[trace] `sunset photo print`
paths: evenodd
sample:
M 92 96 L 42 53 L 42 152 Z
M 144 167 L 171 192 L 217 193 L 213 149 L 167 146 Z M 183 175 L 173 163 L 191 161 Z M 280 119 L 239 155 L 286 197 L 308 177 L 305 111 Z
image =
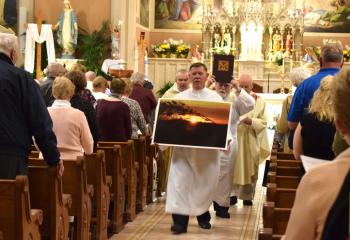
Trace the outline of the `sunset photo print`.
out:
M 164 145 L 201 148 L 226 149 L 230 118 L 231 103 L 191 100 L 159 99 L 156 115 L 156 120 L 153 135 L 153 143 Z

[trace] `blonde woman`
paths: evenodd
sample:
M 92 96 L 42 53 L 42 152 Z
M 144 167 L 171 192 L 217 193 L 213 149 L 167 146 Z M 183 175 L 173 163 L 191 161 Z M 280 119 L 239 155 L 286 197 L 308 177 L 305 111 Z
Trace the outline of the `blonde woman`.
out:
M 315 93 L 311 101 L 308 113 L 303 116 L 295 132 L 293 144 L 293 153 L 296 159 L 300 159 L 300 155 L 303 154 L 307 156 L 329 160 L 333 160 L 335 156 L 332 150 L 332 145 L 336 129 L 334 125 L 333 102 L 331 98 L 332 92 L 329 90 L 333 80 L 333 76 L 328 76 L 322 79 L 319 89 Z
M 75 92 L 75 86 L 67 77 L 58 77 L 53 81 L 52 93 L 55 98 L 55 100 L 52 105 L 48 110 L 53 122 L 53 131 L 55 132 L 57 139 L 57 145 L 61 155 L 61 159 L 74 159 L 78 156 L 83 156 L 83 154 L 92 154 L 93 150 L 93 140 L 86 117 L 83 112 L 71 106 L 70 101 Z
M 307 172 L 301 181 L 298 187 L 295 200 L 286 231 L 283 240 L 291 240 L 300 239 L 317 240 L 322 239 L 326 240 L 341 239 L 348 239 L 349 199 L 349 190 L 350 176 L 349 172 L 350 166 L 350 148 L 348 148 L 333 161 L 313 168 Z M 350 100 L 350 69 L 343 69 L 334 79 L 331 84 L 330 89 L 335 118 L 335 124 L 338 130 L 349 145 L 350 143 L 350 110 L 349 106 Z M 331 107 L 328 103 L 324 108 Z

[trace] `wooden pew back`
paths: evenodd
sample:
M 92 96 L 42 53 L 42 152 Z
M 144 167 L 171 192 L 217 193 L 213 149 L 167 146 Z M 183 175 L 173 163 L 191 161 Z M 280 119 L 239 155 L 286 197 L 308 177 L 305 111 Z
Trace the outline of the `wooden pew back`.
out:
M 96 215 L 92 217 L 94 217 L 94 222 L 96 225 L 96 230 L 94 233 L 94 237 L 101 240 L 103 239 L 107 239 L 108 217 L 109 208 L 110 200 L 110 191 L 109 189 L 112 183 L 112 180 L 110 176 L 106 177 L 106 163 L 105 158 L 104 151 L 98 150 L 97 152 L 90 155 L 85 155 L 85 160 L 87 172 L 87 177 L 88 183 L 92 185 L 94 189 L 93 203 L 96 207 Z
M 128 142 L 98 142 L 97 148 L 104 147 L 112 147 L 116 145 L 121 146 L 122 157 L 123 161 L 123 166 L 127 171 L 126 177 L 127 175 L 127 179 L 126 183 L 127 187 L 126 212 L 126 221 L 133 221 L 136 216 L 136 199 L 137 179 L 135 163 L 135 149 L 133 140 L 129 140 Z
M 112 198 L 114 203 L 112 219 L 112 224 L 113 232 L 117 233 L 121 231 L 124 227 L 123 220 L 124 216 L 125 202 L 125 186 L 126 172 L 126 168 L 123 168 L 122 158 L 121 151 L 121 146 L 117 145 L 113 146 L 104 147 L 98 146 L 98 150 L 102 150 L 105 154 L 106 168 L 106 173 L 112 177 L 112 187 L 110 190 L 111 193 L 113 193 Z
M 291 212 L 291 208 L 276 208 L 274 203 L 272 202 L 265 202 L 263 208 L 263 222 L 264 228 L 272 228 L 273 230 L 273 234 L 279 235 L 283 235 L 285 232 L 289 219 L 290 214 Z
M 146 205 L 147 195 L 148 170 L 148 163 L 149 159 L 146 155 L 146 140 L 145 136 L 140 135 L 138 139 L 134 140 L 135 148 L 135 159 L 139 166 L 138 172 L 138 176 L 137 181 L 138 179 L 137 190 L 137 194 L 136 207 L 137 211 L 142 211 Z
M 40 166 L 29 166 L 28 170 L 28 174 L 30 189 L 30 199 L 33 207 L 35 208 L 42 209 L 44 215 L 44 219 L 43 223 L 40 227 L 41 236 L 48 237 L 53 240 L 68 239 L 69 227 L 69 216 L 68 212 L 72 202 L 71 195 L 62 193 L 62 181 L 61 177 L 58 177 L 58 171 L 56 167 Z
M 267 186 L 267 190 L 266 201 L 269 202 L 273 202 L 275 203 L 275 207 L 282 208 L 292 208 L 294 202 L 296 191 L 296 189 L 282 188 L 277 188 L 276 184 L 272 183 L 268 183 Z
M 295 176 L 280 176 L 276 175 L 276 172 L 269 172 L 268 175 L 268 183 L 276 183 L 277 187 L 280 188 L 290 188 L 295 189 L 298 187 L 299 181 L 299 177 Z
M 41 210 L 31 209 L 29 190 L 28 178 L 25 176 L 17 176 L 15 180 L 0 180 L 0 228 L 2 232 L 4 239 L 18 240 L 27 239 L 40 239 L 39 225 L 43 222 L 43 214 Z
M 75 216 L 76 218 L 77 225 L 74 238 L 77 239 L 89 239 L 89 233 L 90 227 L 92 206 L 91 205 L 91 199 L 93 195 L 93 185 L 88 185 L 87 180 L 86 165 L 83 157 L 77 157 L 77 159 L 64 160 L 64 174 L 62 178 L 63 180 L 63 192 L 72 195 L 72 204 L 69 210 L 69 216 Z M 29 161 L 29 165 L 36 166 L 46 166 L 46 162 L 41 159 L 32 159 L 32 157 Z

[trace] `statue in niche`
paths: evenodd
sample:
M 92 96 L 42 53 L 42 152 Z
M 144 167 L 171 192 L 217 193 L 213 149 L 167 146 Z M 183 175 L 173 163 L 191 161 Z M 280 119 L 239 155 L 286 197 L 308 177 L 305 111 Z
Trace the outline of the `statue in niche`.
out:
M 75 50 L 77 43 L 78 31 L 77 18 L 75 13 L 69 1 L 70 0 L 64 0 L 63 5 L 64 3 L 64 8 L 60 16 L 59 22 L 58 22 L 54 28 L 55 29 L 59 28 L 58 29 L 57 34 L 57 41 L 63 50 L 62 54 L 62 58 L 73 59 L 74 57 Z
M 293 36 L 289 30 L 286 37 L 286 42 L 285 47 L 286 45 L 286 50 L 287 52 L 291 52 L 291 51 L 293 47 Z
M 275 34 L 274 34 L 272 39 L 273 41 L 273 48 L 274 52 L 280 51 L 281 49 L 281 43 L 282 37 L 280 33 L 279 34 L 279 30 L 277 30 Z
M 232 41 L 231 34 L 228 30 L 227 28 L 223 36 L 223 42 L 224 52 L 227 54 L 229 54 L 231 49 Z
M 221 37 L 220 33 L 214 33 L 214 48 L 219 48 L 221 45 Z

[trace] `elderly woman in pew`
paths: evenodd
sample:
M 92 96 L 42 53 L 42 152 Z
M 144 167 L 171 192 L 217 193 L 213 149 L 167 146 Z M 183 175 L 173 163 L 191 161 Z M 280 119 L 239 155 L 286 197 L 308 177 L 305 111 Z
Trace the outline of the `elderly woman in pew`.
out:
M 128 105 L 130 112 L 131 117 L 132 133 L 131 138 L 134 139 L 138 139 L 138 135 L 139 131 L 144 135 L 148 134 L 147 128 L 146 121 L 144 117 L 140 106 L 138 102 L 137 101 L 130 98 L 129 97 L 132 91 L 133 85 L 130 80 L 131 79 L 125 78 L 120 79 L 126 84 L 124 90 L 120 93 L 121 97 L 121 101 L 122 101 Z
M 93 139 L 88 124 L 87 120 L 83 112 L 72 107 L 70 101 L 75 91 L 75 86 L 67 77 L 58 77 L 53 81 L 52 93 L 55 99 L 51 107 L 48 107 L 48 111 L 53 121 L 53 130 L 56 134 L 58 146 L 61 155 L 61 159 L 74 159 L 78 156 L 83 156 L 84 154 L 92 154 L 93 150 Z
M 289 130 L 287 117 L 290 108 L 293 96 L 294 95 L 289 95 L 283 102 L 281 115 L 277 121 L 276 127 L 276 131 L 281 134 L 284 134 L 284 152 L 291 152 L 291 151 L 288 145 L 288 139 L 290 128 Z M 293 87 L 296 88 L 307 78 L 311 76 L 311 72 L 307 69 L 302 67 L 297 68 L 293 69 L 289 76 L 291 82 Z
M 115 77 L 111 82 L 111 94 L 108 98 L 98 100 L 96 108 L 97 125 L 99 130 L 100 138 L 101 141 L 126 142 L 131 138 L 132 131 L 130 111 L 128 105 L 121 100 L 126 85 L 124 81 Z
M 286 233 L 283 240 L 296 239 L 348 239 L 349 204 L 350 168 L 350 148 L 348 148 L 333 161 L 315 167 L 308 171 L 302 179 L 297 190 L 296 197 L 287 228 Z M 349 106 L 350 100 L 350 69 L 343 69 L 334 79 L 331 83 L 330 89 L 335 117 L 335 124 L 337 129 L 349 145 L 350 143 L 350 110 Z M 326 108 L 330 106 L 323 106 Z
M 333 76 L 327 76 L 322 80 L 319 88 L 315 93 L 311 101 L 309 108 L 309 112 L 302 117 L 301 120 L 296 129 L 293 142 L 293 152 L 295 159 L 299 160 L 301 154 L 311 157 L 329 160 L 333 160 L 335 157 L 332 148 L 333 141 L 336 129 L 334 125 L 333 102 L 330 96 L 334 93 L 329 89 L 333 81 Z M 302 175 L 304 174 L 304 170 L 302 168 Z
M 80 110 L 84 113 L 88 123 L 90 131 L 92 135 L 94 142 L 94 149 L 96 149 L 97 141 L 98 143 L 99 138 L 96 120 L 96 113 L 94 107 L 93 102 L 89 101 L 85 96 L 84 98 L 84 92 L 86 92 L 85 88 L 87 84 L 85 75 L 82 71 L 78 71 L 74 70 L 69 72 L 64 76 L 67 77 L 73 83 L 75 87 L 75 91 L 73 96 L 70 101 L 72 107 Z

